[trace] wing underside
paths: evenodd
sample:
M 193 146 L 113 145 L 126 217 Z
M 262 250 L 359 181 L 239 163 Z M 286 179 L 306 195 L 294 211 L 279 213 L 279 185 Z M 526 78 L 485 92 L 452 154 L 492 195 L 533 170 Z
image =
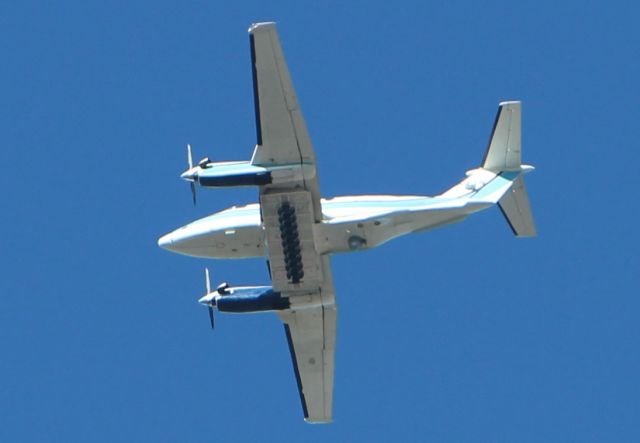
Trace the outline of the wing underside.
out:
M 277 313 L 285 325 L 285 329 L 302 404 L 305 420 L 309 422 L 331 422 L 334 363 L 334 355 L 336 335 L 336 305 L 329 256 L 317 254 L 314 243 L 311 199 L 309 191 L 270 193 L 261 195 L 261 209 L 273 288 L 289 297 L 291 308 L 285 311 Z M 281 220 L 282 207 L 288 208 L 295 215 Z
M 257 23 L 249 28 L 257 135 L 257 142 L 251 164 L 265 166 L 290 166 L 292 170 L 301 171 L 285 179 L 260 186 L 260 206 L 273 289 L 289 297 L 290 309 L 277 312 L 283 321 L 306 422 L 331 422 L 336 331 L 336 306 L 329 257 L 317 254 L 314 236 L 314 224 L 322 219 L 320 196 L 313 149 L 290 76 L 274 23 Z
M 257 138 L 257 142 L 252 159 L 252 164 L 264 166 L 285 165 L 305 166 L 301 177 L 284 184 L 280 184 L 276 188 L 304 189 L 312 193 L 314 201 L 314 215 L 317 221 L 321 218 L 320 196 L 315 165 L 316 161 L 314 151 L 296 95 L 274 23 L 257 23 L 249 28 L 251 52 Z M 272 189 L 276 186 L 264 186 L 264 190 Z
M 300 295 L 291 297 L 292 305 L 299 304 L 299 308 L 294 307 L 290 310 L 280 312 L 279 316 L 284 323 L 285 332 L 290 351 L 305 420 L 312 423 L 330 422 L 332 418 L 332 406 L 335 350 L 337 313 L 332 286 L 327 285 L 314 294 Z

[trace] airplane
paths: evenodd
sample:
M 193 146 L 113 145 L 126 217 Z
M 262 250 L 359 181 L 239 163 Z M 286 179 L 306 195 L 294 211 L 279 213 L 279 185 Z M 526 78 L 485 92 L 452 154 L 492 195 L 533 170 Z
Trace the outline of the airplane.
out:
M 204 188 L 255 186 L 259 188 L 259 203 L 232 207 L 192 222 L 161 237 L 157 242 L 161 248 L 184 255 L 214 259 L 266 258 L 272 284 L 268 286 L 230 286 L 225 282 L 212 291 L 206 269 L 206 293 L 199 301 L 208 308 L 212 328 L 214 310 L 231 313 L 275 312 L 283 322 L 305 420 L 311 423 L 326 423 L 332 421 L 332 414 L 337 311 L 330 259 L 334 253 L 368 250 L 405 234 L 424 231 L 461 221 L 471 214 L 498 205 L 515 235 L 521 237 L 535 237 L 536 231 L 523 176 L 535 168 L 521 163 L 521 102 L 509 101 L 500 103 L 487 150 L 480 167 L 467 172 L 465 178 L 442 194 L 432 197 L 422 196 L 368 195 L 321 198 L 314 151 L 296 95 L 274 23 L 254 23 L 249 30 L 257 141 L 250 161 L 212 162 L 206 157 L 195 165 L 188 145 L 188 169 L 180 176 L 190 183 L 194 201 L 196 184 Z

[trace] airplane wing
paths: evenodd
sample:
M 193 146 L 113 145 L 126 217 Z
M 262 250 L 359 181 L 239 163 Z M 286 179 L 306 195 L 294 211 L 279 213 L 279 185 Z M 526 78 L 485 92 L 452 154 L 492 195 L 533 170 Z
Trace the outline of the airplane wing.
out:
M 251 164 L 265 166 L 292 166 L 290 175 L 280 176 L 278 181 L 260 186 L 260 205 L 273 289 L 289 297 L 291 308 L 278 314 L 284 324 L 305 418 L 309 422 L 327 422 L 332 420 L 332 404 L 336 331 L 336 304 L 329 258 L 317 253 L 314 236 L 314 225 L 322 220 L 322 214 L 314 150 L 296 96 L 274 23 L 257 23 L 249 29 L 251 49 L 257 141 Z
M 288 165 L 305 165 L 301 176 L 292 176 L 292 180 L 283 186 L 290 188 L 305 189 L 313 195 L 314 219 L 318 222 L 322 217 L 319 190 L 315 167 L 316 162 L 313 148 L 289 73 L 286 61 L 277 34 L 275 23 L 257 23 L 249 28 L 251 51 L 257 142 L 252 159 L 251 164 L 265 166 Z
M 332 418 L 332 407 L 335 345 L 336 337 L 336 317 L 337 313 L 332 283 L 330 277 L 324 286 L 313 294 L 297 295 L 290 299 L 292 304 L 291 310 L 281 311 L 277 314 L 285 324 L 285 330 L 303 410 L 305 421 L 315 423 L 330 422 Z M 328 257 L 324 257 L 325 262 L 328 267 Z M 325 275 L 330 275 L 329 271 L 325 269 Z
M 251 47 L 257 134 L 257 142 L 252 161 L 255 165 L 292 165 L 300 173 L 291 175 L 290 179 L 260 186 L 260 204 L 273 286 L 275 290 L 286 293 L 315 291 L 322 287 L 324 281 L 322 261 L 316 251 L 314 236 L 314 225 L 322 220 L 320 194 L 315 165 L 315 157 L 310 139 L 300 110 L 274 23 L 259 23 L 251 26 L 249 30 Z
M 261 209 L 273 288 L 289 298 L 291 309 L 277 312 L 284 324 L 305 418 L 309 422 L 331 422 L 336 330 L 336 313 L 335 294 L 328 255 L 318 255 L 314 242 L 311 195 L 309 191 L 280 190 L 279 192 L 260 192 Z

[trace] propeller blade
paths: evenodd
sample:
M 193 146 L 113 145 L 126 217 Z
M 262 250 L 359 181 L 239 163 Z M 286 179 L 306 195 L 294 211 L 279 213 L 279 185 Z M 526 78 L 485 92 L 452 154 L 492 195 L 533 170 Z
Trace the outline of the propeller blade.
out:
M 214 325 L 214 321 L 213 310 L 211 306 L 208 307 L 208 311 L 211 327 L 213 331 L 215 329 Z
M 196 205 L 196 191 L 195 184 L 192 180 L 190 183 L 190 187 L 192 196 L 192 200 L 195 207 Z
M 191 145 L 187 143 L 188 164 L 190 170 L 193 166 L 193 163 Z
M 210 276 L 208 268 L 205 268 L 205 276 L 206 294 L 212 293 L 211 292 Z

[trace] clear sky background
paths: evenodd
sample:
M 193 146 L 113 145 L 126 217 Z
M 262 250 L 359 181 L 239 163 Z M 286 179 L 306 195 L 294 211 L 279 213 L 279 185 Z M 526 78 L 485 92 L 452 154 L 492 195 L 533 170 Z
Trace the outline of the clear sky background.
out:
M 640 441 L 640 304 L 638 286 L 638 177 L 640 125 L 640 9 L 634 1 L 436 2 L 323 1 L 319 2 L 5 1 L 0 7 L 0 117 L 2 211 L 0 245 L 0 441 L 338 441 L 453 441 L 457 442 Z M 196 158 L 207 155 L 216 160 L 248 159 L 256 142 L 247 27 L 254 21 L 275 20 L 317 155 L 322 194 L 437 194 L 480 164 L 499 101 L 522 99 L 524 160 L 538 168 L 526 178 L 540 235 L 534 239 L 515 239 L 497 208 L 483 212 L 458 225 L 401 238 L 372 251 L 335 256 L 332 261 L 339 308 L 333 425 L 305 425 L 283 329 L 275 315 L 217 316 L 217 331 L 210 332 L 206 310 L 196 302 L 204 292 L 203 267 L 210 266 L 214 283 L 267 284 L 265 261 L 206 261 L 171 254 L 156 247 L 157 237 L 194 219 L 258 199 L 255 188 L 199 192 L 199 205 L 193 209 L 187 184 L 177 178 L 186 166 L 185 143 L 192 143 Z

